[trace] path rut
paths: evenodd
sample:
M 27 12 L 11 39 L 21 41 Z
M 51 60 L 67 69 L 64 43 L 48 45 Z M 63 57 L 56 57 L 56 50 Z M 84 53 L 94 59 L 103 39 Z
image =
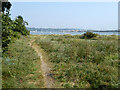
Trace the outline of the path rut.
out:
M 44 77 L 44 85 L 45 83 L 44 87 L 47 88 L 54 88 L 54 83 L 55 83 L 52 77 L 48 75 L 50 74 L 50 68 L 47 64 L 43 59 L 43 56 L 40 50 L 40 48 L 37 44 L 33 43 L 35 40 L 31 40 L 30 42 L 30 46 L 35 50 L 40 58 L 41 64 L 42 73 Z

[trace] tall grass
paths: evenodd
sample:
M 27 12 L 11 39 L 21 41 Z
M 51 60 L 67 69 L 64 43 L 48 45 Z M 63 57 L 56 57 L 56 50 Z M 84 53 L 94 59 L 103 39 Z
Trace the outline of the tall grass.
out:
M 37 40 L 35 42 L 42 48 L 43 48 L 46 53 L 48 53 L 49 59 L 54 65 L 53 71 L 54 75 L 54 78 L 59 82 L 61 82 L 61 86 L 68 88 L 74 87 L 75 88 L 79 87 L 80 88 L 109 88 L 114 87 L 112 88 L 118 87 L 118 40 L 117 36 L 112 36 L 114 35 L 108 36 L 99 36 L 94 38 L 88 39 L 81 39 L 81 36 L 79 35 L 74 36 L 68 35 L 45 35 L 47 36 L 41 35 L 43 36 L 37 36 Z

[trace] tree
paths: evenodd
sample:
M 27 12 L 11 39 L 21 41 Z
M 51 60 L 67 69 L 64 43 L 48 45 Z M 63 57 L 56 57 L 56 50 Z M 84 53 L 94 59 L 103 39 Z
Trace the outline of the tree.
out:
M 25 25 L 27 25 L 29 24 L 25 21 L 24 21 L 22 16 L 18 16 L 15 20 L 15 22 L 14 22 L 16 26 L 14 30 L 15 31 L 19 32 L 23 35 L 29 35 L 29 31 L 26 29 Z
M 11 24 L 12 26 L 11 22 L 12 23 L 11 17 L 10 19 L 9 15 L 9 11 L 11 7 L 12 6 L 10 2 L 3 2 L 2 0 L 2 12 L 1 10 L 2 14 L 2 20 L 1 18 L 2 26 L 2 48 L 4 52 L 5 48 L 5 46 L 6 48 L 11 41 L 13 33 L 12 28 Z
M 9 11 L 12 5 L 10 2 L 2 2 L 2 9 L 3 15 L 5 11 L 8 13 L 9 13 Z
M 2 12 L 1 10 L 2 17 L 2 21 L 1 19 L 2 25 L 2 48 L 4 53 L 5 49 L 6 51 L 9 44 L 10 43 L 15 41 L 15 39 L 20 37 L 20 35 L 26 35 L 24 36 L 29 35 L 29 31 L 25 28 L 27 27 L 24 26 L 29 24 L 25 21 L 24 21 L 22 16 L 18 16 L 15 20 L 16 21 L 12 20 L 11 20 L 9 12 L 11 7 L 12 6 L 10 2 L 2 2 Z

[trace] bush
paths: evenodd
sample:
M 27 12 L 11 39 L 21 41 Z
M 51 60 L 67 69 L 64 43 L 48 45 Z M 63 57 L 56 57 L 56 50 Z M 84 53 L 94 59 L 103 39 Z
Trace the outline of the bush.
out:
M 99 34 L 95 34 L 91 32 L 87 32 L 83 34 L 83 38 L 85 38 L 89 39 L 97 36 Z

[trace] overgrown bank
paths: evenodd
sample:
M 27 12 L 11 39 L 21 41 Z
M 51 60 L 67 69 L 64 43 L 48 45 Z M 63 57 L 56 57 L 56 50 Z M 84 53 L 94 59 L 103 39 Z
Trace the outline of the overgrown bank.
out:
M 36 37 L 36 43 L 48 54 L 49 60 L 49 61 L 53 63 L 54 67 L 52 70 L 55 80 L 56 80 L 61 83 L 62 88 L 63 87 L 70 88 L 118 88 L 118 44 L 118 37 L 114 35 L 108 36 L 100 36 L 90 39 L 80 39 L 81 36 L 77 35 L 76 36 L 66 35 L 41 35 Z
M 109 36 L 101 36 L 89 39 L 83 39 L 79 38 L 82 36 L 78 35 L 74 36 L 70 35 L 32 35 L 29 37 L 21 36 L 21 38 L 16 40 L 15 43 L 13 43 L 9 44 L 8 49 L 3 55 L 3 84 L 3 88 L 16 88 L 39 88 L 44 87 L 44 82 L 42 74 L 41 67 L 40 59 L 38 55 L 35 50 L 33 50 L 29 44 L 30 40 L 30 39 L 34 39 L 36 44 L 41 48 L 43 49 L 46 54 L 46 57 L 53 66 L 51 69 L 51 74 L 53 79 L 62 85 L 59 87 L 70 88 L 118 88 L 118 37 L 113 35 Z

